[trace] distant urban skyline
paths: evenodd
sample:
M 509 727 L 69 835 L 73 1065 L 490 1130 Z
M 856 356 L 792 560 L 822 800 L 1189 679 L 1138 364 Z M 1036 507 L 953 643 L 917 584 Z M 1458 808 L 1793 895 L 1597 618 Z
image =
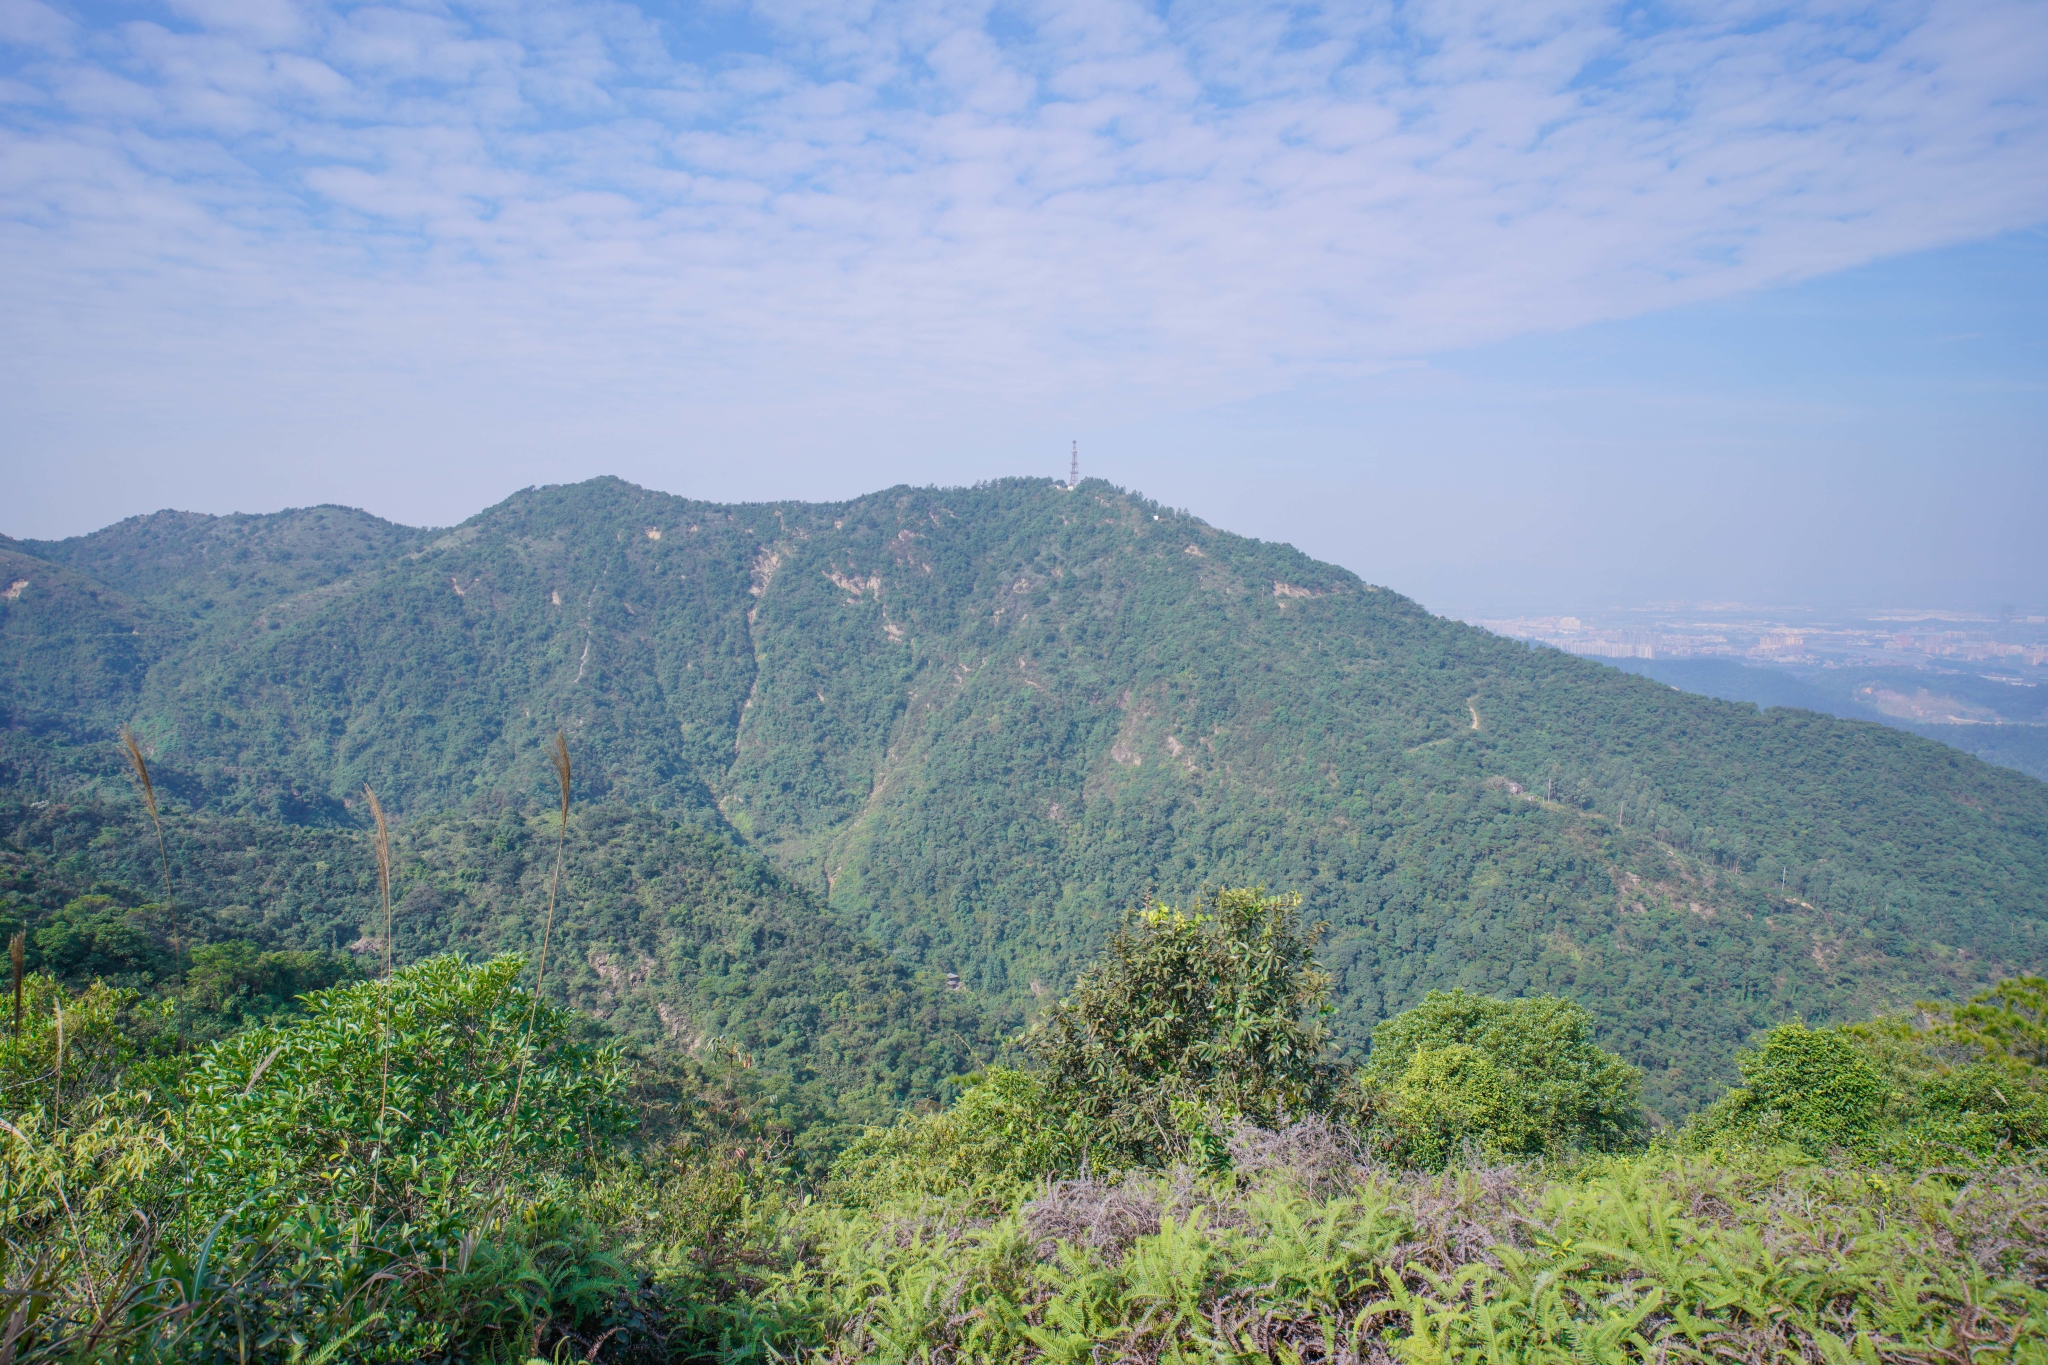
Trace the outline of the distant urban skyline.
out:
M 1721 602 L 1648 604 L 1634 608 L 1584 608 L 1581 612 L 1467 619 L 1495 633 L 1544 644 L 1587 657 L 1614 659 L 1718 658 L 1781 665 L 1861 666 L 1894 665 L 2018 669 L 2023 680 L 2048 680 L 2048 612 L 1973 612 L 1962 610 L 1887 608 L 1845 612 Z

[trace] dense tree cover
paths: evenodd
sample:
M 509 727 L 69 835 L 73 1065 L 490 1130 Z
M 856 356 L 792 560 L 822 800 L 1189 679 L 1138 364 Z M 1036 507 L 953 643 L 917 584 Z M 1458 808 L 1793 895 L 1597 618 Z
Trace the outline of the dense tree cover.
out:
M 2048 787 L 1892 729 L 1713 701 L 1433 617 L 1412 601 L 1282 546 L 1243 540 L 1104 484 L 1013 480 L 972 489 L 897 489 L 844 503 L 717 506 L 603 481 L 527 492 L 433 537 L 330 508 L 243 519 L 141 518 L 71 542 L 1 546 L 28 588 L 0 608 L 0 779 L 28 797 L 77 807 L 123 795 L 105 738 L 132 721 L 150 743 L 175 811 L 320 829 L 352 826 L 366 779 L 406 814 L 523 812 L 547 780 L 540 745 L 565 727 L 585 775 L 577 799 L 725 826 L 914 969 L 957 976 L 971 998 L 998 1015 L 1056 998 L 1147 893 L 1182 904 L 1221 883 L 1293 887 L 1329 930 L 1319 950 L 1332 979 L 1331 1033 L 1362 1055 L 1374 1026 L 1440 990 L 1577 999 L 1605 1044 L 1641 1070 L 1653 1109 L 1674 1122 L 1734 1079 L 1733 1053 L 1752 1032 L 1797 1012 L 1817 1021 L 1861 1017 L 2048 964 Z M 217 905 L 265 906 L 255 889 L 222 891 Z
M 778 1130 L 801 1142 L 806 1161 L 821 1162 L 851 1134 L 919 1098 L 950 1094 L 948 1082 L 993 1054 L 1011 1019 L 886 956 L 728 833 L 607 804 L 575 812 L 569 825 L 568 868 L 554 929 L 548 992 L 640 1052 L 732 1056 L 754 1071 Z M 330 827 L 296 827 L 247 818 L 184 820 L 173 829 L 173 858 L 187 948 L 174 990 L 188 1004 L 189 1030 L 218 1032 L 223 1016 L 257 1018 L 382 960 L 375 859 L 358 832 Z M 0 937 L 26 926 L 30 966 L 79 985 L 96 977 L 149 992 L 172 988 L 167 923 L 160 903 L 129 888 L 150 881 L 154 852 L 127 806 L 31 807 L 0 807 L 11 841 L 0 845 Z M 410 964 L 454 948 L 476 957 L 538 952 L 555 821 L 508 810 L 493 818 L 433 816 L 394 828 L 394 958 Z

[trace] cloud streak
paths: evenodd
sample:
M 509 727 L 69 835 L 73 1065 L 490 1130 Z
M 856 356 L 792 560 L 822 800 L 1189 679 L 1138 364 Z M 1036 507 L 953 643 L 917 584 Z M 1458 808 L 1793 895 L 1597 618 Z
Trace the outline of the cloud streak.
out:
M 0 0 L 0 247 L 10 406 L 56 442 L 69 419 L 206 422 L 192 410 L 336 412 L 387 382 L 473 404 L 532 404 L 614 425 L 774 404 L 869 416 L 910 405 L 1078 403 L 1186 406 L 1380 369 L 1431 353 L 1709 298 L 2048 220 L 2048 31 L 2034 2 L 1617 6 L 1470 1 L 1343 6 L 871 3 L 789 0 L 663 18 L 617 2 L 329 5 L 281 0 L 183 0 L 110 23 L 35 0 Z

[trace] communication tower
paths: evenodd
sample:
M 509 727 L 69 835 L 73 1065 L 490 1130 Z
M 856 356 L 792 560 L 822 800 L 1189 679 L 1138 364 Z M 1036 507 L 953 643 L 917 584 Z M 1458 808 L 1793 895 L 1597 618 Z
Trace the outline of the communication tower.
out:
M 1069 491 L 1078 485 L 1078 443 L 1076 439 L 1072 444 L 1070 467 L 1070 474 L 1068 486 Z

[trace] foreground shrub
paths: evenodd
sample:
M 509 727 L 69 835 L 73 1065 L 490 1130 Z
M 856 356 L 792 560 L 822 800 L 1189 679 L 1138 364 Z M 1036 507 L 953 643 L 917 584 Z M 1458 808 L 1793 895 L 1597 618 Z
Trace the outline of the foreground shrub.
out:
M 2020 978 L 1986 989 L 1958 1008 L 1923 1005 L 1917 1016 L 1896 1016 L 1853 1025 L 1812 1030 L 1797 1021 L 1772 1028 L 1736 1058 L 1743 1082 L 1686 1127 L 1685 1140 L 1695 1148 L 1787 1143 L 1814 1157 L 1836 1156 L 1910 1170 L 1943 1165 L 1976 1166 L 2004 1163 L 2048 1147 L 2048 1071 L 2035 1058 L 2048 1057 L 2040 1010 L 2048 996 L 2038 978 Z
M 1883 1118 L 1894 1096 L 1891 1087 L 1845 1032 L 1833 1029 L 1813 1030 L 1796 1021 L 1768 1030 L 1755 1047 L 1738 1055 L 1737 1062 L 1744 1084 L 1715 1105 L 1716 1112 L 1702 1122 L 1701 1131 L 1725 1127 L 1758 1139 L 1788 1141 L 1814 1156 L 1824 1156 L 1830 1149 L 1862 1146 Z
M 445 954 L 395 972 L 388 983 L 360 982 L 307 996 L 305 1017 L 284 1025 L 249 1029 L 226 1040 L 203 1058 L 188 1079 L 178 1141 L 187 1156 L 180 1225 L 194 1229 L 226 1214 L 243 1218 L 305 1202 L 367 1209 L 378 1222 L 393 1216 L 425 1221 L 448 1213 L 477 1191 L 525 1185 L 575 1166 L 629 1128 L 632 1117 L 618 1097 L 626 1076 L 618 1052 L 572 1041 L 573 1012 L 542 1001 L 534 1012 L 530 1040 L 525 1035 L 531 996 L 516 985 L 523 961 L 515 955 L 477 966 Z
M 636 1277 L 604 1247 L 606 1234 L 581 1211 L 574 1179 L 628 1123 L 618 1054 L 572 1041 L 570 1012 L 539 1003 L 517 988 L 518 958 L 473 966 L 451 956 L 413 965 L 390 979 L 313 993 L 303 1019 L 245 1031 L 200 1053 L 166 1099 L 132 1083 L 166 1071 L 164 1056 L 123 1039 L 128 994 L 97 986 L 71 997 L 44 981 L 48 1019 L 11 1041 L 3 1058 L 13 1115 L 0 1130 L 0 1332 L 13 1359 L 386 1360 L 521 1354 L 540 1340 L 597 1334 L 633 1323 Z M 67 1028 L 62 1050 L 54 1041 L 60 1003 Z
M 608 1241 L 643 1281 L 643 1299 L 657 1315 L 637 1333 L 642 1338 L 658 1336 L 666 1360 L 740 1361 L 787 1358 L 788 1348 L 813 1338 L 818 1315 L 810 1301 L 805 1264 L 815 1258 L 812 1244 L 818 1213 L 793 1178 L 787 1146 L 771 1140 L 707 1141 L 693 1135 L 621 1157 L 601 1170 L 584 1190 L 580 1208 L 605 1229 Z
M 1004 1202 L 1048 1176 L 1070 1171 L 1077 1165 L 1081 1143 L 1071 1112 L 1063 1112 L 1053 1089 L 1040 1075 L 997 1067 L 967 1078 L 968 1087 L 954 1105 L 939 1113 L 906 1117 L 890 1129 L 870 1129 L 844 1152 L 832 1172 L 834 1194 L 848 1202 L 875 1205 L 908 1198 L 971 1198 Z
M 1043 1068 L 1050 1091 L 1085 1139 L 1086 1153 L 1098 1169 L 1165 1165 L 1218 1138 L 1207 1116 L 1268 1124 L 1324 1106 L 1338 1080 L 1327 1056 L 1330 979 L 1312 954 L 1325 927 L 1302 922 L 1299 897 L 1268 897 L 1255 888 L 1216 891 L 1190 915 L 1160 904 L 1129 915 L 1098 961 L 1023 1042 Z
M 1430 993 L 1422 1004 L 1375 1027 L 1370 1057 L 1361 1077 L 1369 1120 L 1381 1130 L 1385 1151 L 1395 1159 L 1437 1169 L 1469 1144 L 1500 1158 L 1581 1150 L 1612 1151 L 1642 1141 L 1641 1073 L 1593 1042 L 1593 1018 L 1575 1002 L 1551 997 L 1501 1001 L 1458 990 Z

